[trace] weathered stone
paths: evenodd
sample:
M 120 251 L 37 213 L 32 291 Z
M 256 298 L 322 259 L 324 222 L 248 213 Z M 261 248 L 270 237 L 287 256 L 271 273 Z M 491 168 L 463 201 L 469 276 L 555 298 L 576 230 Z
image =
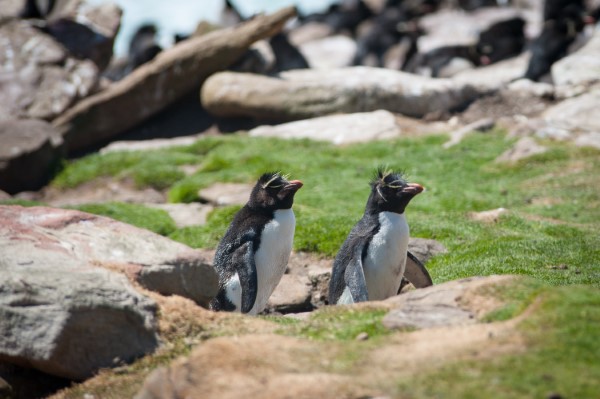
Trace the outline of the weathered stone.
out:
M 0 227 L 0 249 L 3 255 L 0 259 L 0 361 L 38 369 L 49 374 L 77 380 L 88 378 L 101 368 L 111 367 L 151 352 L 158 346 L 156 311 L 156 303 L 135 291 L 125 276 L 95 266 L 72 256 L 70 243 L 58 240 L 50 234 L 43 238 L 44 231 L 26 228 L 33 212 L 21 212 L 19 207 L 0 207 L 3 223 Z M 52 223 L 51 216 L 37 215 L 47 225 Z
M 414 255 L 424 264 L 432 257 L 436 255 L 448 252 L 444 245 L 437 241 L 432 239 L 428 239 L 415 237 L 410 237 L 409 243 L 408 250 Z
M 189 136 L 186 136 L 170 138 L 162 138 L 146 140 L 130 141 L 116 141 L 112 142 L 100 150 L 101 155 L 113 152 L 126 151 L 143 151 L 165 149 L 181 146 L 187 146 L 196 142 L 200 137 L 200 135 L 193 135 Z
M 288 274 L 284 274 L 278 285 L 269 299 L 267 306 L 267 310 L 271 312 L 286 313 L 294 313 L 312 310 L 311 299 L 311 284 L 308 277 Z
M 547 109 L 542 115 L 542 119 L 549 124 L 572 132 L 600 132 L 600 119 L 595 114 L 600 103 L 600 89 L 596 89 L 576 97 L 567 99 Z
M 464 106 L 482 94 L 494 89 L 501 84 L 500 80 L 487 81 L 482 79 L 475 86 L 463 77 L 461 81 L 450 79 L 434 79 L 381 68 L 359 67 L 319 70 L 298 70 L 283 72 L 277 78 L 227 72 L 218 73 L 210 77 L 203 86 L 201 93 L 202 104 L 210 112 L 216 115 L 225 117 L 246 116 L 271 120 L 297 120 L 337 113 L 371 112 L 381 109 L 410 116 L 420 117 L 429 113 L 453 110 Z
M 356 42 L 348 37 L 343 35 L 337 35 L 308 42 L 301 45 L 299 49 L 304 56 L 311 67 L 319 69 L 336 68 L 346 67 L 352 65 L 353 59 L 357 49 Z
M 502 154 L 496 158 L 496 162 L 502 162 L 513 163 L 525 158 L 538 154 L 543 153 L 547 151 L 546 147 L 539 144 L 533 138 L 529 137 L 523 137 L 510 149 L 506 151 Z
M 375 140 L 396 138 L 401 135 L 401 130 L 397 123 L 394 115 L 388 111 L 380 110 L 375 112 L 338 115 L 331 115 L 272 126 L 260 126 L 249 131 L 249 136 L 289 138 L 309 138 L 314 140 L 329 141 L 337 145 L 361 142 L 367 142 Z
M 217 206 L 240 205 L 246 204 L 253 188 L 253 185 L 241 183 L 216 183 L 208 187 L 199 190 L 198 195 L 201 200 L 205 201 Z
M 465 126 L 450 133 L 450 138 L 447 142 L 443 144 L 443 148 L 449 148 L 461 142 L 466 135 L 472 132 L 477 131 L 485 131 L 489 130 L 493 128 L 495 124 L 494 120 L 490 118 L 484 118 L 469 124 Z
M 63 142 L 61 137 L 51 125 L 45 121 L 29 119 L 30 120 L 0 120 L 0 165 L 0 188 L 12 194 L 27 190 L 37 190 L 47 183 L 54 169 L 64 154 Z
M 3 0 L 0 9 L 0 24 L 5 19 L 16 18 L 22 10 L 24 4 L 24 0 Z
M 214 209 L 213 206 L 199 203 L 179 203 L 167 204 L 147 203 L 146 206 L 159 209 L 166 211 L 173 220 L 178 228 L 205 224 L 209 213 Z
M 579 136 L 575 139 L 574 144 L 581 147 L 592 147 L 600 149 L 600 132 L 590 132 L 588 133 L 584 133 Z
M 4 37 L 0 44 L 0 100 L 0 120 L 19 118 L 51 119 L 62 113 L 78 99 L 87 96 L 94 88 L 98 81 L 98 70 L 92 62 L 87 60 L 79 61 L 69 57 L 62 46 L 55 42 L 52 37 L 34 28 L 27 21 L 15 20 L 0 25 L 0 37 Z
M 294 8 L 287 8 L 270 15 L 257 17 L 234 28 L 220 30 L 186 40 L 168 50 L 164 51 L 151 61 L 138 68 L 125 78 L 113 84 L 107 89 L 80 102 L 59 118 L 54 121 L 55 125 L 64 136 L 69 151 L 79 150 L 108 139 L 132 127 L 181 98 L 191 90 L 197 89 L 208 76 L 215 72 L 226 68 L 242 57 L 252 43 L 281 31 L 285 21 L 295 15 Z
M 116 4 L 109 2 L 97 5 L 78 0 L 63 2 L 62 6 L 55 7 L 47 21 L 46 30 L 73 55 L 78 58 L 90 59 L 102 71 L 108 66 L 113 54 L 113 45 L 120 26 L 122 11 Z
M 94 265 L 121 272 L 147 289 L 166 295 L 178 295 L 189 298 L 205 306 L 216 293 L 218 288 L 218 279 L 214 270 L 210 264 L 200 252 L 151 232 L 107 218 L 76 211 L 41 207 L 0 206 L 0 219 L 4 220 L 0 228 L 0 245 L 4 246 L 3 257 L 5 264 L 29 263 L 51 269 L 55 267 L 54 262 L 66 262 L 70 264 L 89 267 Z
M 449 282 L 409 292 L 405 294 L 396 296 L 384 301 L 394 307 L 383 319 L 384 326 L 390 329 L 417 328 L 425 328 L 471 324 L 477 321 L 476 314 L 460 304 L 461 296 L 472 286 L 472 282 L 480 281 L 485 282 L 486 278 L 482 277 L 473 277 Z
M 592 37 L 586 45 L 575 52 L 559 60 L 552 65 L 551 71 L 553 82 L 557 85 L 586 85 L 600 80 L 600 57 L 597 56 L 600 54 L 600 30 L 596 29 Z

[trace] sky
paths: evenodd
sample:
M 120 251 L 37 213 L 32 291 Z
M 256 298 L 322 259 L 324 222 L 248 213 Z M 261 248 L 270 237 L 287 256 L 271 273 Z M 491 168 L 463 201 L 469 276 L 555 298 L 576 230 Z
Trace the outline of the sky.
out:
M 186 34 L 192 33 L 198 22 L 204 20 L 218 24 L 224 4 L 224 0 L 128 0 L 110 0 L 120 6 L 123 10 L 121 28 L 116 42 L 114 51 L 117 56 L 124 56 L 127 52 L 128 44 L 135 31 L 140 25 L 150 22 L 155 23 L 159 28 L 159 42 L 163 48 L 171 47 L 175 33 Z M 261 12 L 272 12 L 288 5 L 296 4 L 301 13 L 307 13 L 321 11 L 336 0 L 231 0 L 241 14 L 246 17 Z M 88 0 L 89 3 L 96 4 L 107 2 L 109 0 Z

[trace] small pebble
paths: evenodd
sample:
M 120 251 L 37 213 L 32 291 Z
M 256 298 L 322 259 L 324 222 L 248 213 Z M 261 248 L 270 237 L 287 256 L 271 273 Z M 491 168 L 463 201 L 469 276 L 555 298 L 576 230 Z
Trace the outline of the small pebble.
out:
M 364 341 L 368 339 L 369 337 L 368 333 L 364 332 L 362 332 L 358 334 L 355 339 L 359 341 Z

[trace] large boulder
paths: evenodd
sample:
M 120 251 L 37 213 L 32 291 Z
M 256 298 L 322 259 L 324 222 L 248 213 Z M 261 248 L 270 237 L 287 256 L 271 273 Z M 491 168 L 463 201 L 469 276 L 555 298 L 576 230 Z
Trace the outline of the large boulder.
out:
M 431 113 L 438 113 L 462 108 L 481 95 L 495 90 L 507 79 L 516 76 L 504 77 L 497 79 L 477 79 L 474 84 L 467 79 L 435 79 L 387 69 L 366 67 L 351 67 L 338 69 L 316 70 L 298 70 L 283 72 L 277 77 L 270 77 L 230 72 L 221 72 L 210 77 L 202 87 L 201 98 L 203 106 L 214 115 L 225 117 L 247 116 L 270 120 L 297 120 L 337 113 L 350 113 L 375 111 L 381 109 L 409 116 L 421 117 Z
M 56 167 L 64 152 L 62 138 L 54 128 L 47 122 L 40 120 L 0 120 L 0 169 L 0 189 L 12 194 L 27 190 L 36 190 L 46 184 L 51 175 L 51 171 Z
M 77 100 L 90 94 L 98 82 L 98 69 L 90 60 L 77 60 L 69 56 L 66 50 L 50 36 L 33 27 L 27 20 L 11 20 L 0 25 L 0 63 L 0 120 L 17 118 L 52 119 L 63 112 Z
M 0 233 L 0 245 L 3 255 L 0 260 L 0 361 L 38 369 L 46 373 L 74 380 L 80 380 L 90 377 L 101 368 L 113 367 L 153 351 L 158 345 L 156 312 L 157 308 L 154 302 L 134 290 L 125 276 L 91 265 L 85 265 L 70 256 L 66 247 L 58 248 L 58 242 L 51 255 L 49 250 L 29 248 L 29 252 L 12 253 L 13 244 L 22 249 L 16 234 L 9 236 L 4 225 Z M 27 240 L 26 236 L 21 236 L 21 240 Z
M 243 56 L 252 43 L 280 32 L 287 20 L 295 15 L 295 8 L 287 8 L 267 16 L 259 16 L 247 22 L 232 28 L 215 31 L 182 42 L 170 49 L 161 53 L 151 61 L 143 65 L 122 80 L 111 85 L 105 90 L 80 102 L 53 122 L 64 137 L 69 151 L 79 150 L 104 141 L 134 126 L 183 97 L 191 90 L 196 90 L 208 76 L 233 64 Z
M 38 207 L 25 208 L 17 206 L 0 206 L 0 220 L 4 220 L 0 228 L 0 244 L 4 265 L 28 264 L 42 266 L 51 270 L 61 263 L 67 262 L 83 269 L 93 267 L 104 267 L 114 271 L 119 271 L 146 289 L 166 295 L 178 295 L 192 299 L 198 304 L 206 306 L 218 290 L 218 279 L 214 270 L 203 254 L 186 246 L 151 232 L 107 218 L 78 211 Z

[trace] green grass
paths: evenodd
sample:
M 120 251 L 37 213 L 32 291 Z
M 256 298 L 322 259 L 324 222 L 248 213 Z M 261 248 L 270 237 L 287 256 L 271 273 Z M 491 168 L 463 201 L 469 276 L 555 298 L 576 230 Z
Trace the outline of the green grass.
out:
M 600 151 L 547 142 L 550 151 L 512 165 L 494 163 L 494 159 L 515 142 L 496 130 L 486 134 L 473 134 L 451 149 L 442 149 L 447 136 L 433 136 L 354 145 L 340 148 L 329 144 L 303 140 L 258 139 L 240 135 L 204 138 L 190 146 L 146 153 L 118 153 L 86 157 L 67 166 L 52 183 L 60 187 L 70 187 L 102 174 L 133 179 L 140 185 L 165 188 L 171 202 L 197 201 L 197 190 L 216 182 L 254 182 L 262 172 L 278 169 L 304 182 L 304 187 L 297 193 L 294 208 L 297 220 L 294 247 L 299 250 L 334 256 L 354 223 L 361 217 L 369 191 L 368 183 L 375 168 L 380 164 L 407 171 L 409 180 L 423 184 L 428 189 L 412 201 L 407 210 L 412 236 L 437 239 L 448 248 L 448 253 L 435 258 L 427 265 L 436 283 L 473 275 L 512 274 L 535 276 L 554 285 L 590 284 L 600 288 L 600 236 L 598 232 L 600 217 Z M 215 247 L 238 207 L 227 207 L 211 213 L 207 225 L 176 230 L 163 234 L 194 247 Z M 505 207 L 511 212 L 494 225 L 470 220 L 468 213 Z M 185 164 L 197 165 L 199 171 L 188 177 L 178 173 L 176 167 Z M 567 265 L 567 269 L 554 267 L 562 264 Z
M 422 373 L 415 378 L 399 381 L 397 395 L 406 398 L 508 398 L 544 398 L 553 392 L 563 398 L 597 398 L 600 391 L 600 351 L 597 344 L 600 339 L 600 292 L 593 287 L 573 286 L 553 288 L 547 287 L 539 293 L 543 301 L 540 307 L 517 328 L 526 338 L 528 349 L 525 353 L 498 356 L 484 361 L 469 361 L 453 362 L 434 372 Z M 523 291 L 532 294 L 531 288 Z

